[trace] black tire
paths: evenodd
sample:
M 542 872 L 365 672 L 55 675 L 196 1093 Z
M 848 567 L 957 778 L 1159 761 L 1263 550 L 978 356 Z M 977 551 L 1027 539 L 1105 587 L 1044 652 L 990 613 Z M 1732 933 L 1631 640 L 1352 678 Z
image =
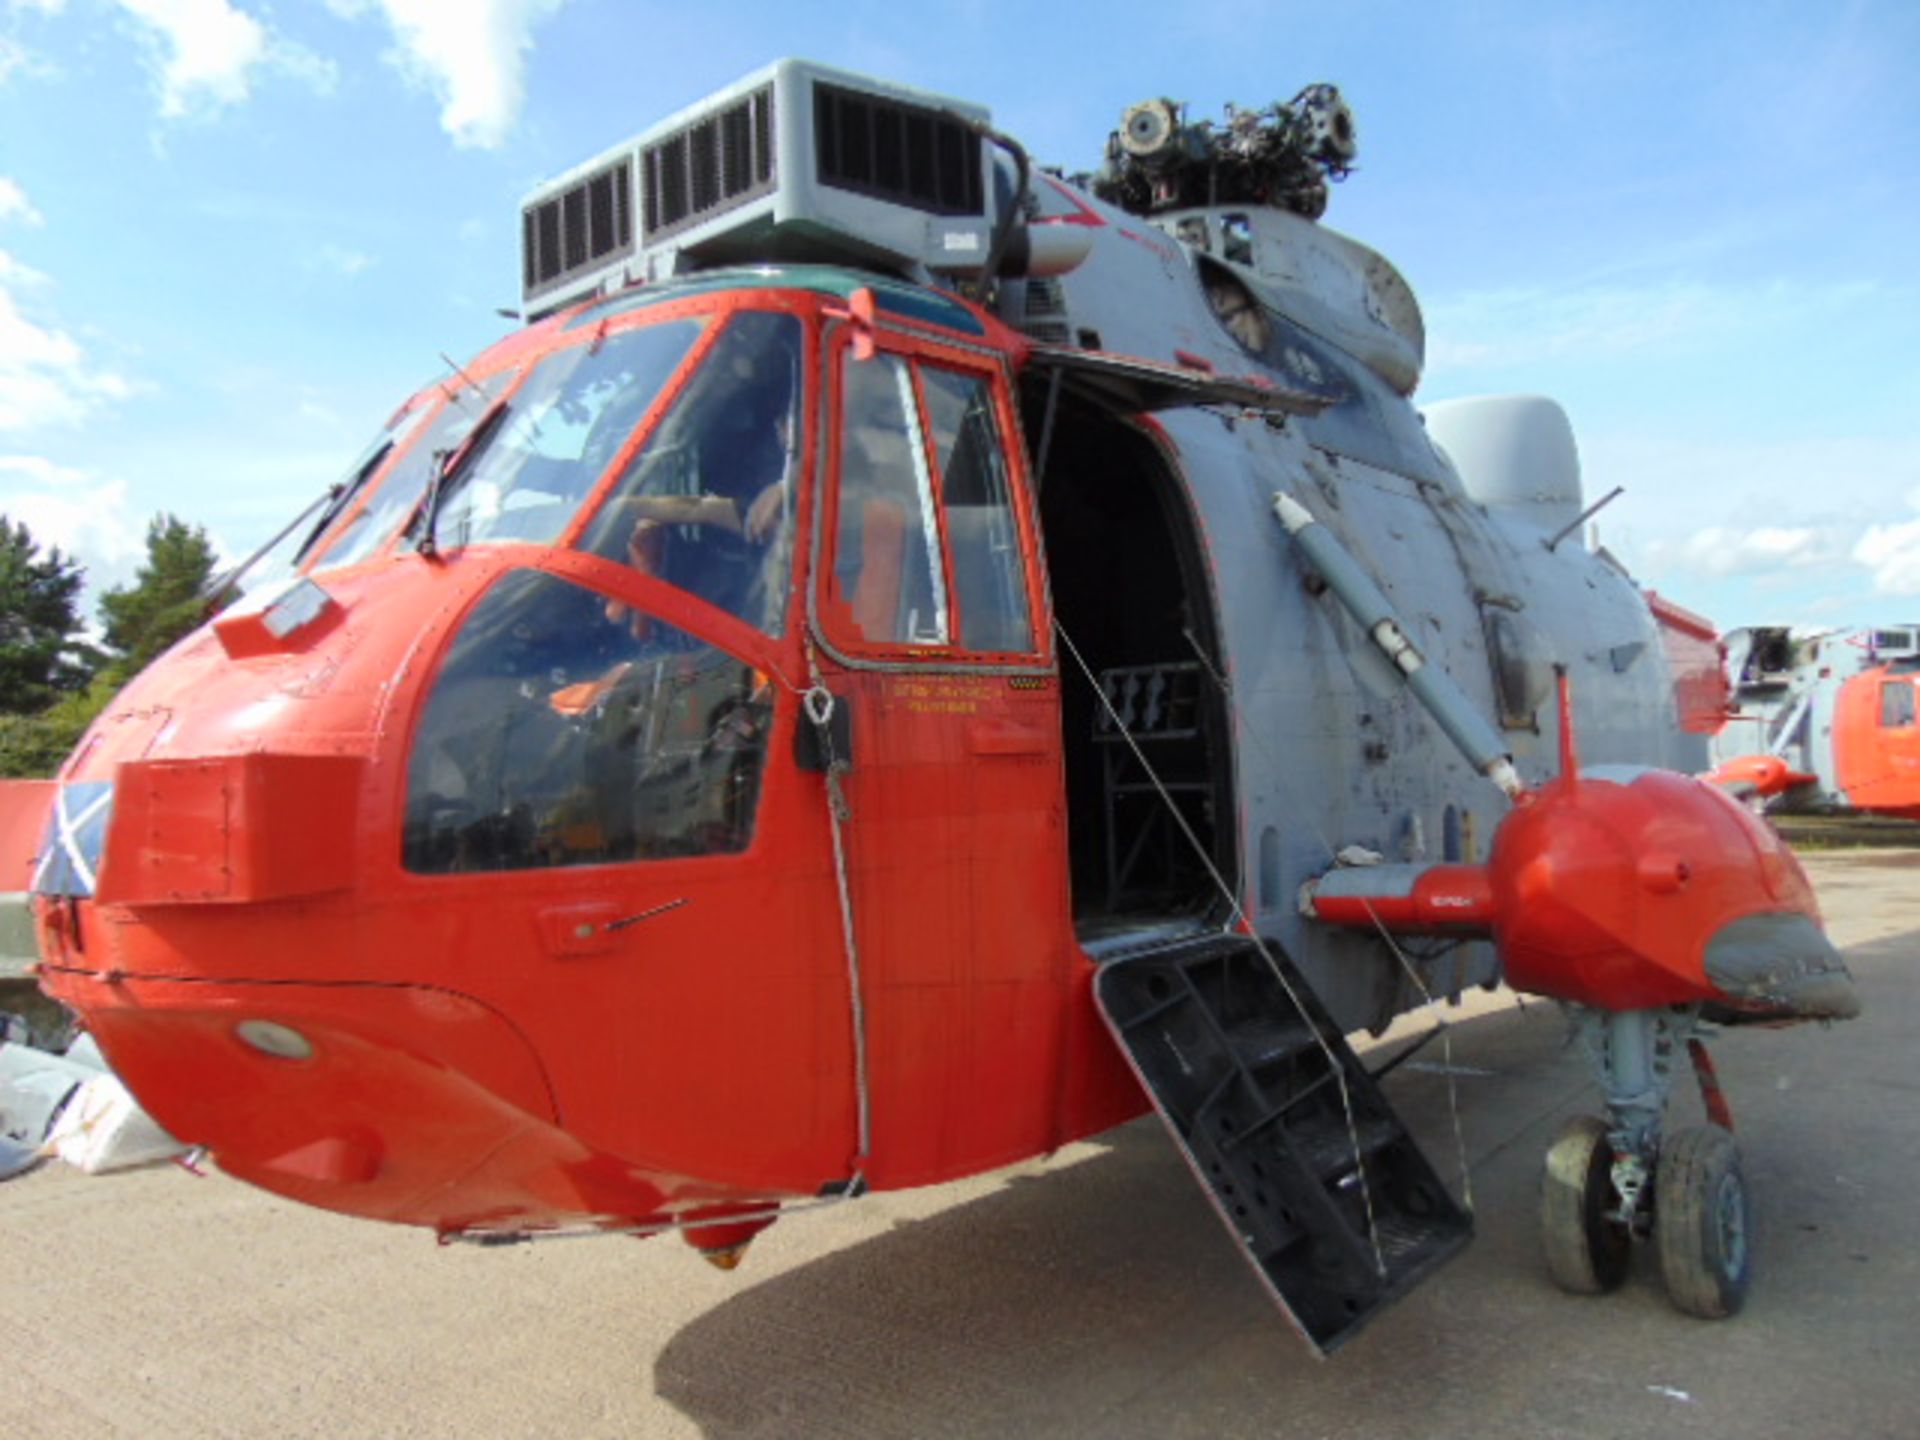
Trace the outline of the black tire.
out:
M 1752 1215 L 1734 1137 L 1720 1126 L 1704 1125 L 1686 1129 L 1668 1138 L 1662 1147 L 1655 1192 L 1655 1236 L 1665 1283 L 1672 1303 L 1682 1312 L 1702 1318 L 1724 1318 L 1737 1312 L 1743 1304 L 1752 1272 Z
M 1625 1280 L 1631 1262 L 1631 1236 L 1627 1228 L 1606 1216 L 1616 1202 L 1611 1179 L 1612 1153 L 1605 1122 L 1594 1116 L 1578 1116 L 1566 1123 L 1548 1151 L 1542 1177 L 1540 1213 L 1542 1246 L 1551 1277 L 1558 1286 L 1572 1293 L 1594 1295 L 1612 1292 Z

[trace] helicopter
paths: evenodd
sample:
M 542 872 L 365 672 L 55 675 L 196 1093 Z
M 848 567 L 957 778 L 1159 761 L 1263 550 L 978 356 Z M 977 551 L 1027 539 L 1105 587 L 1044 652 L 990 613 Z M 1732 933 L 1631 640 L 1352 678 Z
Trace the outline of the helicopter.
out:
M 1752 1272 L 1746 1189 L 1702 1027 L 1847 1018 L 1859 1005 L 1792 851 L 1703 770 L 1702 704 L 1668 658 L 1679 622 L 1581 536 L 1585 506 L 1571 422 L 1537 395 L 1413 405 L 1426 339 L 1417 298 L 1393 265 L 1319 218 L 1358 151 L 1353 112 L 1331 85 L 1212 124 L 1157 98 L 1128 108 L 1093 176 L 1039 170 L 983 106 L 791 58 L 757 72 L 537 187 L 522 204 L 521 326 L 405 401 L 347 474 L 230 583 L 246 593 L 140 675 L 63 765 L 32 883 L 42 988 L 78 1013 L 115 1071 L 168 1133 L 278 1196 L 465 1241 L 676 1232 L 725 1267 L 780 1216 L 1034 1158 L 1155 1109 L 1261 1283 L 1317 1353 L 1330 1353 L 1469 1242 L 1473 1224 L 1346 1037 L 1500 981 L 1567 1005 L 1605 1104 L 1569 1125 L 1547 1153 L 1540 1224 L 1552 1277 L 1574 1292 L 1619 1286 L 1635 1242 L 1655 1244 L 1674 1303 L 1703 1317 L 1737 1310 Z M 1662 1118 L 1684 1050 L 1717 1122 L 1667 1134 Z
M 1920 728 L 1916 727 L 1915 677 L 1920 671 L 1920 649 L 1913 624 L 1810 630 L 1781 625 L 1741 627 L 1725 637 L 1732 701 L 1724 727 L 1712 742 L 1713 777 L 1776 812 L 1858 811 L 1905 820 L 1920 819 Z

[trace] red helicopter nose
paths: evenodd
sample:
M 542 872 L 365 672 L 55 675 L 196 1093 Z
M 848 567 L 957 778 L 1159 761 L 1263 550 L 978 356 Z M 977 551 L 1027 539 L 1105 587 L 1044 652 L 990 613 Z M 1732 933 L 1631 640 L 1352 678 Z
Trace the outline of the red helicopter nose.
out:
M 1842 960 L 1819 928 L 1817 902 L 1798 861 L 1771 828 L 1712 785 L 1670 771 L 1599 767 L 1543 785 L 1510 815 L 1496 834 L 1489 869 L 1498 937 L 1510 982 L 1516 987 L 1613 1011 L 1699 1001 L 1779 1018 L 1846 1018 L 1859 1008 Z
M 213 626 L 150 668 L 96 730 L 63 777 L 37 883 L 44 989 L 82 1014 L 106 1056 L 144 1106 L 176 1137 L 209 1148 L 225 1170 L 270 1190 L 326 1208 L 448 1231 L 663 1222 L 682 1209 L 765 1203 L 769 1186 L 693 1179 L 673 1163 L 715 1128 L 698 1103 L 634 1107 L 676 1059 L 684 1085 L 699 1086 L 704 1054 L 659 1051 L 655 1028 L 697 1008 L 672 988 L 695 961 L 710 986 L 714 945 L 698 948 L 672 914 L 630 931 L 634 919 L 700 902 L 708 915 L 738 859 L 666 860 L 622 871 L 617 891 L 604 865 L 472 874 L 405 864 L 411 756 L 448 665 L 433 662 L 478 595 L 501 595 L 501 565 L 427 566 L 412 561 L 342 578 L 336 619 L 288 642 L 233 644 Z M 547 666 L 537 687 L 511 687 L 513 732 L 575 738 L 583 722 L 563 703 L 581 685 Z M 752 668 L 708 646 L 662 659 L 662 686 L 694 672 L 750 685 Z M 753 756 L 735 721 L 723 759 L 737 768 Z M 620 993 L 618 1011 L 582 1008 L 580 992 Z M 438 707 L 471 726 L 474 707 L 456 694 Z M 643 942 L 652 968 L 643 976 L 628 964 Z M 679 683 L 675 696 L 707 695 L 696 683 Z M 429 618 L 395 624 L 396 608 Z M 715 1065 L 738 1059 L 714 1043 Z

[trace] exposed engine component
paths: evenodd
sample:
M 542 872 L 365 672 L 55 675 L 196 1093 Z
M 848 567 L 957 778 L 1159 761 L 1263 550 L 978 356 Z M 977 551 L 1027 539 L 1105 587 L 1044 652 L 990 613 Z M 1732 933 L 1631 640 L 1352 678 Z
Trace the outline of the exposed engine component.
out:
M 1315 220 L 1326 211 L 1328 181 L 1345 179 L 1358 151 L 1353 113 L 1332 84 L 1313 84 L 1290 101 L 1251 111 L 1228 105 L 1224 126 L 1209 121 L 1187 122 L 1185 104 L 1165 99 L 1146 100 L 1128 108 L 1108 141 L 1105 165 L 1091 182 L 1096 196 L 1140 215 L 1193 206 L 1244 203 L 1276 206 Z

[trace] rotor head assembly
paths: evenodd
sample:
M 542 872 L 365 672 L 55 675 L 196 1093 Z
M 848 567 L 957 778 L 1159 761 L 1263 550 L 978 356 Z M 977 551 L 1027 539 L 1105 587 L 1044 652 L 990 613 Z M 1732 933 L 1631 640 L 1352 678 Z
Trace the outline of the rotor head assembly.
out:
M 1215 203 L 1272 205 L 1317 220 L 1326 210 L 1328 182 L 1345 178 L 1357 154 L 1357 132 L 1352 112 L 1335 87 L 1324 83 L 1307 86 L 1293 100 L 1250 111 L 1228 105 L 1223 123 L 1188 121 L 1185 104 L 1164 98 L 1146 100 L 1128 107 L 1108 142 L 1104 166 L 1092 181 L 1096 195 L 1140 215 Z

